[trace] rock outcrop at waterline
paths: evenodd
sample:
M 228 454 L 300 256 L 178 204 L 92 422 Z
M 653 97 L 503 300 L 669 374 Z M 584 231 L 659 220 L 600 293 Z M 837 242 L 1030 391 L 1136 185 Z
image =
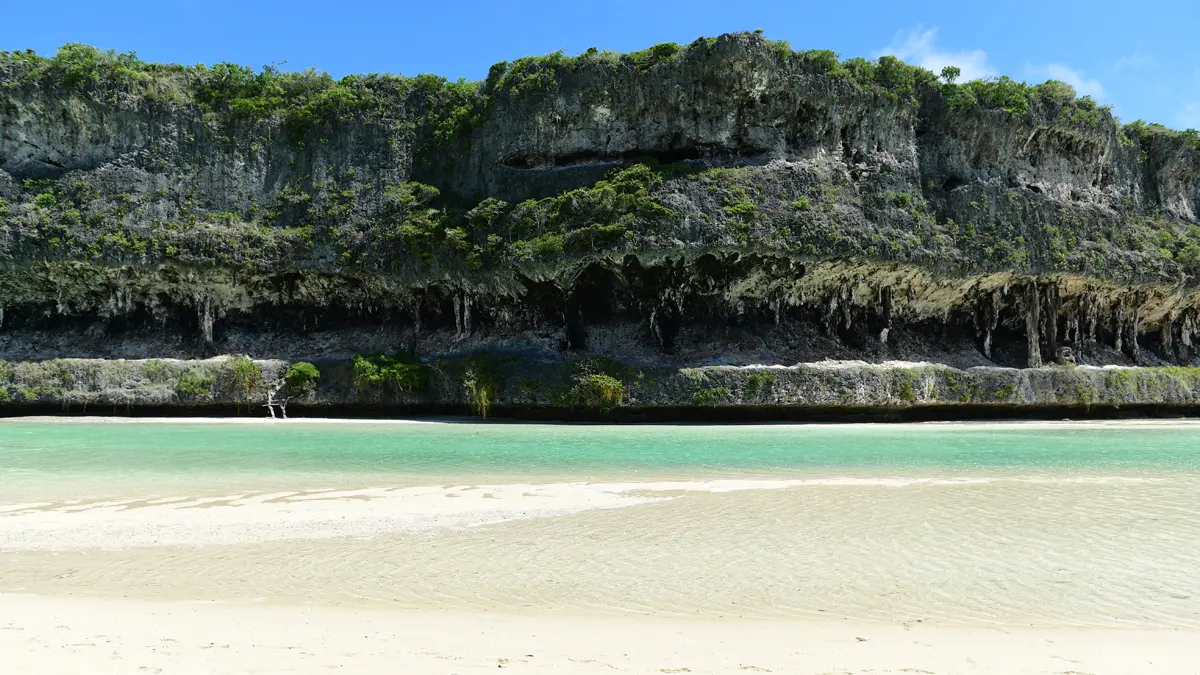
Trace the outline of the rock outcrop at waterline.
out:
M 1120 126 L 1108 111 L 1057 82 L 1032 87 L 1006 80 L 955 84 L 890 58 L 840 61 L 828 52 L 799 52 L 751 33 L 621 55 L 592 51 L 498 63 L 483 83 L 451 83 L 436 77 L 365 76 L 334 81 L 318 74 L 149 64 L 74 44 L 48 60 L 22 51 L 0 55 L 0 356 L 29 369 L 51 358 L 190 359 L 241 352 L 266 361 L 352 363 L 353 354 L 402 353 L 404 363 L 483 356 L 560 370 L 584 357 L 601 356 L 635 368 L 696 369 L 856 360 L 926 362 L 956 369 L 1094 366 L 1188 367 L 1200 365 L 1200 220 L 1200 136 L 1142 123 Z M 24 386 L 8 367 L 6 391 L 14 402 L 69 404 L 79 383 Z M 838 403 L 795 392 L 767 407 L 837 407 Z M 403 394 L 431 405 L 453 403 L 422 379 Z M 134 405 L 196 405 L 167 386 L 163 399 L 134 396 Z M 625 399 L 678 408 L 694 404 L 686 393 Z M 1009 399 L 1002 405 L 1057 406 L 1041 394 Z M 349 406 L 363 397 L 342 392 L 320 401 Z M 1171 406 L 1192 401 L 1172 384 Z M 896 405 L 941 402 L 891 397 Z M 373 403 L 408 401 L 396 391 Z M 567 410 L 549 399 L 529 406 Z
M 560 361 L 477 354 L 464 357 L 440 357 L 421 363 L 382 356 L 292 364 L 282 360 L 254 361 L 244 356 L 196 360 L 59 359 L 5 365 L 0 374 L 15 393 L 6 403 L 15 414 L 127 414 L 293 416 L 375 416 L 400 413 L 420 415 L 440 414 L 551 419 L 642 421 L 683 420 L 900 420 L 1069 417 L 1164 416 L 1187 414 L 1200 405 L 1200 368 L 1089 366 L 1016 369 L 982 366 L 961 369 L 939 364 L 836 362 L 767 367 L 706 366 L 702 367 L 632 366 L 599 356 Z

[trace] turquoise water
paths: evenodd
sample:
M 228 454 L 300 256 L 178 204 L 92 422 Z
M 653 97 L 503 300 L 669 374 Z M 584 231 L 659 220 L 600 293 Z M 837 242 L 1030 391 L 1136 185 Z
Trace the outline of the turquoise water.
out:
M 664 613 L 682 616 L 829 616 L 1021 625 L 1200 627 L 1200 425 L 1087 425 L 609 426 L 506 424 L 258 424 L 14 422 L 0 424 L 0 592 L 233 601 L 262 598 L 288 602 L 487 610 Z
M 822 471 L 960 472 L 977 470 L 1124 471 L 1200 471 L 1200 427 L 1048 428 L 945 426 L 602 426 L 510 424 L 352 424 L 325 425 L 0 423 L 0 479 L 51 474 L 336 474 L 473 475 L 642 476 L 758 474 Z

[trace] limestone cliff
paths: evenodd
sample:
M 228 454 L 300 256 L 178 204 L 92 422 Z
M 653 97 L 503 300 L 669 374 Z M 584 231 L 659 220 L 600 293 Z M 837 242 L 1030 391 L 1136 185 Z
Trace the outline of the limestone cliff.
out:
M 870 63 L 739 34 L 623 55 L 592 51 L 498 63 L 483 83 L 378 75 L 333 80 L 320 74 L 161 65 L 74 45 L 52 58 L 0 52 L 0 356 L 7 359 L 196 357 L 235 352 L 266 359 L 350 362 L 352 354 L 403 353 L 422 363 L 480 353 L 558 366 L 592 354 L 640 367 L 783 365 L 829 360 L 922 361 L 956 367 L 1039 367 L 1071 355 L 1081 365 L 1197 366 L 1200 329 L 1200 136 L 1140 123 L 1120 126 L 1108 111 L 1059 82 L 1030 86 L 1004 79 L 956 84 L 888 57 Z

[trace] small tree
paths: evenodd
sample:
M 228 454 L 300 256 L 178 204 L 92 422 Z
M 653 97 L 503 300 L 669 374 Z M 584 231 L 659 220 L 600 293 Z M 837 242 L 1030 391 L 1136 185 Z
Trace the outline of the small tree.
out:
M 232 394 L 240 399 L 238 406 L 239 412 L 243 402 L 248 405 L 258 396 L 265 392 L 266 387 L 261 367 L 248 356 L 242 355 L 229 359 L 226 363 L 223 380 L 231 386 Z
M 426 368 L 412 355 L 398 352 L 392 355 L 377 354 L 373 356 L 355 355 L 353 359 L 354 385 L 363 398 L 378 398 L 386 393 L 399 395 L 418 390 L 425 384 Z
M 254 394 L 264 386 L 262 371 L 260 366 L 247 356 L 238 356 L 229 360 L 228 365 L 231 378 L 235 386 L 240 392 L 245 401 L 249 401 Z
M 474 365 L 468 365 L 463 378 L 463 385 L 473 414 L 483 418 L 488 416 L 494 396 L 494 384 L 482 372 L 478 372 Z
M 284 377 L 289 391 L 293 396 L 301 397 L 310 395 L 315 392 L 317 382 L 320 378 L 320 372 L 318 368 L 309 362 L 297 362 L 288 368 Z
M 290 397 L 275 398 L 285 386 L 286 382 L 284 378 L 278 378 L 268 385 L 266 391 L 266 401 L 264 405 L 272 419 L 276 418 L 275 407 L 278 406 L 283 419 L 287 419 L 286 410 Z
M 272 382 L 266 388 L 266 401 L 264 405 L 272 418 L 276 418 L 275 407 L 279 408 L 282 418 L 287 420 L 286 409 L 292 397 L 305 398 L 312 396 L 316 390 L 316 384 L 320 377 L 320 370 L 312 364 L 307 362 L 298 362 L 290 366 L 283 375 Z M 285 389 L 288 395 L 280 396 Z
M 961 76 L 961 69 L 955 66 L 945 66 L 941 71 L 941 77 L 948 83 L 953 84 L 956 79 Z

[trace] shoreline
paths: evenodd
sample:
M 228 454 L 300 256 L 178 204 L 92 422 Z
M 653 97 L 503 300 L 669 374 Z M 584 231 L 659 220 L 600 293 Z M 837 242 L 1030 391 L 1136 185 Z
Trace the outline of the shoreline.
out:
M 337 607 L 81 598 L 0 594 L 0 652 L 14 655 L 8 670 L 15 674 L 54 672 L 124 673 L 137 669 L 177 673 L 182 662 L 207 673 L 281 672 L 307 673 L 342 667 L 360 672 L 461 673 L 487 668 L 526 673 L 587 674 L 605 672 L 667 673 L 990 672 L 1000 663 L 1006 673 L 1085 672 L 1096 675 L 1194 672 L 1194 650 L 1200 631 L 1138 628 L 1102 629 L 1007 626 L 956 626 L 914 621 L 879 622 L 839 619 L 762 619 L 630 616 L 541 615 L 514 611 L 488 612 L 350 609 Z
M 1161 428 L 1200 429 L 1200 417 L 1070 420 L 939 420 L 884 422 L 829 422 L 749 421 L 741 422 L 661 421 L 624 423 L 562 420 L 484 419 L 460 416 L 429 417 L 408 419 L 385 418 L 299 417 L 280 419 L 265 417 L 202 416 L 186 417 L 158 416 L 68 415 L 28 415 L 22 416 L 0 417 L 0 424 L 135 424 L 158 425 L 169 424 L 305 426 L 340 425 L 476 425 L 480 426 L 551 425 L 601 427 L 617 426 L 628 427 L 717 427 L 828 428 L 949 429 L 977 430 L 1032 429 L 1096 429 Z

